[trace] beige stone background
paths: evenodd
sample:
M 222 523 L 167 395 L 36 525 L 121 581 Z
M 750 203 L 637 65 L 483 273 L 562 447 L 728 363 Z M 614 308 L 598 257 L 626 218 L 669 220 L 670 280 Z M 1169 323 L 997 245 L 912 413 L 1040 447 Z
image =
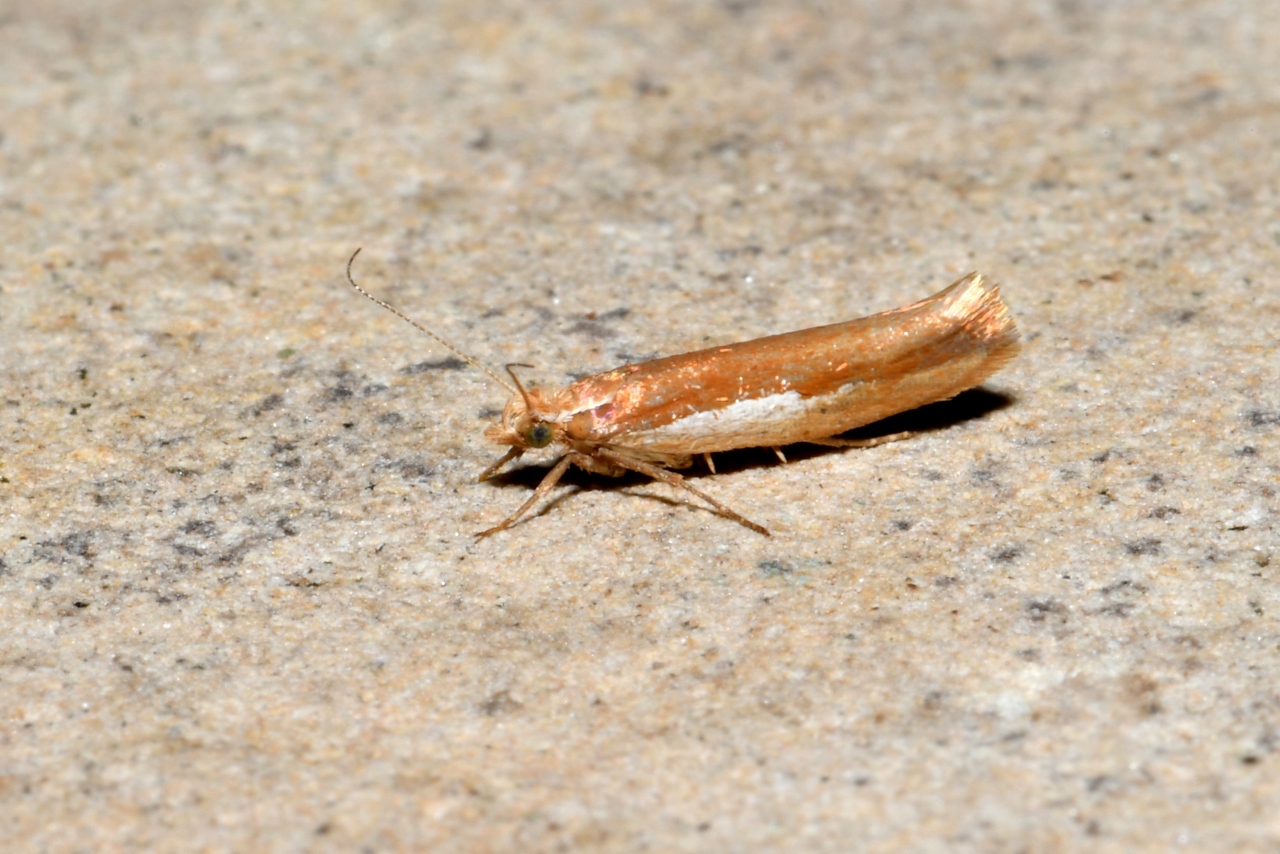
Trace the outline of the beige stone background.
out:
M 415 2 L 176 2 L 0 2 L 0 847 L 7 851 L 1058 851 L 1280 851 L 1280 277 L 1280 7 L 1270 2 Z M 537 464 L 491 484 L 474 478 L 498 454 L 482 437 L 505 392 L 345 286 L 342 265 L 358 245 L 362 282 L 491 365 L 522 360 L 528 378 L 549 385 L 632 360 L 854 317 L 919 299 L 974 268 L 999 280 L 1025 334 L 1025 354 L 982 391 L 898 420 L 921 436 L 870 450 L 731 453 L 695 484 L 775 531 L 761 538 L 659 484 L 574 475 L 533 518 L 485 542 L 470 536 L 513 511 L 540 477 Z

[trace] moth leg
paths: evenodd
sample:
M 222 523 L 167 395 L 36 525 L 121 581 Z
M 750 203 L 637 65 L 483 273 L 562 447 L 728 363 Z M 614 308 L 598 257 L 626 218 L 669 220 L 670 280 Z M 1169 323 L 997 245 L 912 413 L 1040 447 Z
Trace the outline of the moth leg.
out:
M 705 462 L 709 470 L 712 474 L 716 474 L 716 471 L 713 459 L 711 453 L 707 452 L 702 454 Z
M 482 482 L 493 476 L 506 464 L 511 461 L 520 457 L 523 453 L 522 449 L 513 447 L 508 450 L 504 456 L 484 470 L 478 477 L 478 482 Z
M 772 446 L 772 450 L 778 458 L 781 463 L 786 464 L 787 460 L 781 448 L 777 446 Z
M 533 505 L 546 495 L 556 484 L 579 455 L 574 453 L 570 453 L 562 457 L 543 479 L 528 500 L 523 503 L 514 513 L 498 525 L 474 534 L 478 540 L 509 527 L 527 513 Z
M 867 448 L 903 440 L 916 435 L 914 431 L 906 431 L 879 437 L 864 439 L 817 438 L 804 440 L 810 444 L 841 448 Z
M 762 535 L 770 536 L 770 532 L 762 526 L 737 513 L 705 493 L 689 485 L 681 475 L 637 459 L 614 453 L 600 448 L 596 453 L 619 466 L 648 476 L 674 487 L 682 488 L 700 498 L 728 518 Z

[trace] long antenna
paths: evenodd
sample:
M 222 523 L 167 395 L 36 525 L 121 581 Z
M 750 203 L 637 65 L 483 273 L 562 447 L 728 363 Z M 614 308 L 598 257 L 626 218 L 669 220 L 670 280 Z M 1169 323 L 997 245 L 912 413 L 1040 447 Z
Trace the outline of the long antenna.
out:
M 349 259 L 346 269 L 347 278 L 350 284 L 356 291 L 433 339 L 466 362 L 484 372 L 514 395 L 519 394 L 523 397 L 523 389 L 518 390 L 496 373 L 437 334 L 424 327 L 386 302 L 371 294 L 354 281 L 352 274 L 352 264 L 363 248 L 358 248 Z
M 533 368 L 533 365 L 521 363 L 509 363 L 504 366 L 514 383 L 526 406 L 527 410 L 534 411 L 534 406 L 513 368 L 518 367 Z

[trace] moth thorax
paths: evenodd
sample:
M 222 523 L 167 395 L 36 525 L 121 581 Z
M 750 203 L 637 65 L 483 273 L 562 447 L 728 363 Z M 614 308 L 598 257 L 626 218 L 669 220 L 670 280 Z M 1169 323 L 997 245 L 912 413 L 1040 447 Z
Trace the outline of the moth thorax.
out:
M 589 438 L 593 430 L 594 420 L 590 412 L 584 411 L 573 416 L 566 426 L 565 433 L 568 438 L 575 441 L 582 441 Z

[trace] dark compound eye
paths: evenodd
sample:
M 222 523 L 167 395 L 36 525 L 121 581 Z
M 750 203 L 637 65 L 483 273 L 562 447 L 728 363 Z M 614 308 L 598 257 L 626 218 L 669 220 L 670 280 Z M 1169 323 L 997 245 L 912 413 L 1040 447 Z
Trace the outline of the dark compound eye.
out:
M 534 448 L 543 448 L 549 445 L 553 438 L 553 431 L 550 425 L 545 422 L 539 422 L 532 426 L 527 433 L 526 438 L 529 445 Z

